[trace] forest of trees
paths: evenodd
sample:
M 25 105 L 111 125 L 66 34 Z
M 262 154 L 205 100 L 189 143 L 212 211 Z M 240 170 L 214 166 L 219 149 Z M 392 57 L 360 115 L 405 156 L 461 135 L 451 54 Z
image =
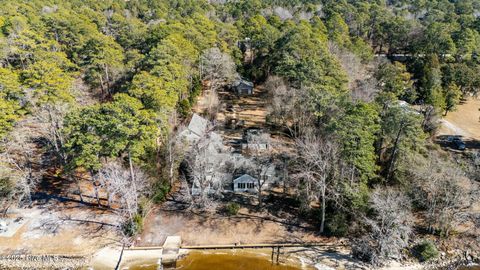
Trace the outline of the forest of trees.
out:
M 255 0 L 233 1 L 181 0 L 102 0 L 4 0 L 0 9 L 0 207 L 4 212 L 11 205 L 28 205 L 41 177 L 41 170 L 54 169 L 57 175 L 73 181 L 88 179 L 94 188 L 98 205 L 109 207 L 113 200 L 120 202 L 119 214 L 125 219 L 125 232 L 130 235 L 140 229 L 146 201 L 161 202 L 178 175 L 178 168 L 186 152 L 176 135 L 179 123 L 188 118 L 205 79 L 210 81 L 212 89 L 230 82 L 237 73 L 265 86 L 270 96 L 268 122 L 295 142 L 295 151 L 285 164 L 290 176 L 288 183 L 307 209 L 311 202 L 319 202 L 320 232 L 326 235 L 349 236 L 359 240 L 358 256 L 373 263 L 395 256 L 408 245 L 413 227 L 412 212 L 422 212 L 428 222 L 428 233 L 448 237 L 459 218 L 466 218 L 460 212 L 476 198 L 460 184 L 465 177 L 473 181 L 479 179 L 478 161 L 462 160 L 463 166 L 456 166 L 449 155 L 441 154 L 432 141 L 440 117 L 455 109 L 462 99 L 476 95 L 480 89 L 480 0 L 340 0 Z M 249 40 L 252 58 L 246 61 L 238 43 Z M 108 206 L 99 199 L 99 189 L 108 191 Z

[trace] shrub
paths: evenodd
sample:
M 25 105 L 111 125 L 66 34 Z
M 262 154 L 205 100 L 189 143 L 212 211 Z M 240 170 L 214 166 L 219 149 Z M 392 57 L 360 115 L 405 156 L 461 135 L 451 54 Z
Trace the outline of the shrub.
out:
M 152 198 L 152 199 L 154 203 L 159 203 L 165 201 L 167 195 L 170 191 L 170 187 L 168 183 L 163 183 L 159 182 L 154 185 L 154 192 Z
M 230 203 L 229 202 L 226 206 L 226 213 L 229 215 L 236 215 L 240 209 L 240 205 L 234 202 Z
M 11 180 L 7 178 L 0 178 L 0 198 L 4 197 L 5 198 L 10 194 L 13 192 L 13 186 Z
M 190 101 L 187 99 L 182 99 L 178 104 L 177 112 L 182 116 L 180 117 L 186 118 L 190 114 L 192 107 Z
M 342 237 L 346 236 L 348 232 L 348 228 L 347 217 L 345 213 L 332 213 L 326 218 L 325 227 L 325 233 L 330 236 L 333 236 Z
M 428 261 L 432 259 L 434 259 L 438 257 L 439 253 L 434 243 L 430 241 L 425 241 L 415 246 L 414 251 L 414 253 L 418 259 L 422 262 Z
M 127 220 L 123 225 L 123 231 L 125 235 L 129 236 L 133 236 L 139 233 L 143 230 L 143 222 L 144 220 L 142 215 L 138 214 L 132 217 L 134 218 L 131 220 Z
M 201 80 L 197 77 L 193 79 L 192 88 L 189 97 L 189 102 L 191 106 L 195 105 L 197 97 L 202 93 L 202 84 Z

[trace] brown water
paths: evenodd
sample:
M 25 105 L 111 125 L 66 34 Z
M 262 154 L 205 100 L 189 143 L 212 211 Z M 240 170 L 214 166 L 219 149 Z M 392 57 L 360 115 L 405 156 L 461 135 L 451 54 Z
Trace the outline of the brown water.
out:
M 303 267 L 284 264 L 272 264 L 269 257 L 264 254 L 260 254 L 244 252 L 233 253 L 229 252 L 223 253 L 213 253 L 193 252 L 178 261 L 175 269 L 180 270 L 288 270 L 315 269 L 308 267 Z M 129 267 L 129 270 L 157 270 L 157 265 L 153 263 L 141 263 Z
M 262 256 L 256 256 L 253 254 L 248 254 L 244 253 L 238 254 L 227 253 L 223 254 L 212 254 L 192 253 L 177 263 L 177 268 L 184 270 L 213 270 L 217 269 L 226 270 L 297 270 L 302 268 L 289 265 L 278 265 L 270 261 L 270 259 Z

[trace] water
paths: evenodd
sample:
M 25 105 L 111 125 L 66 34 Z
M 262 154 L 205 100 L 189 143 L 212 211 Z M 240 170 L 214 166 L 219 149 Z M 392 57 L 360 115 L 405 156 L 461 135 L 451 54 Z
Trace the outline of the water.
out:
M 269 257 L 264 254 L 260 254 L 245 252 L 239 252 L 233 253 L 229 252 L 225 253 L 213 253 L 193 252 L 178 261 L 175 269 L 180 270 L 258 270 L 288 270 L 315 269 L 297 266 L 280 264 L 280 265 L 271 262 Z M 155 270 L 159 269 L 156 263 L 147 263 L 143 262 L 129 267 L 129 270 Z
M 233 254 L 229 253 L 221 254 L 210 254 L 194 253 L 177 262 L 177 268 L 184 270 L 212 270 L 216 269 L 229 270 L 297 270 L 302 268 L 286 265 L 278 265 L 270 261 L 270 259 L 263 257 L 245 254 Z

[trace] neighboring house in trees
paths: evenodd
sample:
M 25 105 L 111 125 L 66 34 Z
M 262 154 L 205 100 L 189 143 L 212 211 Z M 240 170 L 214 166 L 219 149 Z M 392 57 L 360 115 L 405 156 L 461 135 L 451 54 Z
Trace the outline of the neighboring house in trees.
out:
M 249 152 L 263 152 L 269 149 L 270 147 L 271 139 L 269 134 L 261 131 L 260 129 L 249 129 L 245 131 L 243 138 L 244 142 L 242 145 L 242 150 Z
M 244 79 L 237 79 L 232 85 L 232 89 L 236 95 L 240 96 L 247 95 L 252 95 L 253 93 L 254 88 L 254 84 L 251 82 Z

